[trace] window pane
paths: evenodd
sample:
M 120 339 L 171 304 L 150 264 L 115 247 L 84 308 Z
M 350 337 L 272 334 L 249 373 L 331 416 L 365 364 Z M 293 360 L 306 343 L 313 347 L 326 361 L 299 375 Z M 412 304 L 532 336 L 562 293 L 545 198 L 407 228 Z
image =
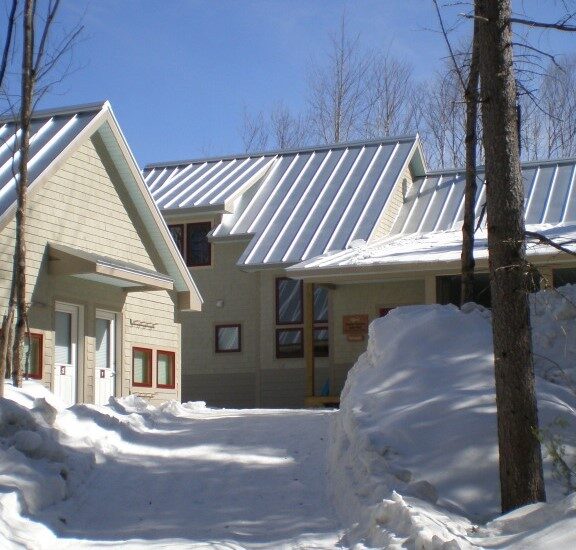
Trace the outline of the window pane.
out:
M 276 354 L 278 358 L 284 358 L 303 357 L 303 346 L 302 329 L 278 329 L 276 334 L 277 340 Z
M 163 386 L 174 387 L 174 374 L 175 370 L 174 359 L 174 354 L 167 352 L 157 351 L 157 382 L 158 386 Z
M 204 223 L 195 223 L 187 225 L 187 266 L 211 265 L 211 246 L 208 240 L 207 236 L 211 229 L 211 225 L 209 221 Z
M 216 351 L 240 351 L 240 326 L 220 326 L 216 328 Z
M 27 335 L 24 342 L 24 357 L 22 358 L 25 375 L 34 378 L 41 378 L 42 375 L 41 370 L 41 352 L 42 354 L 41 346 L 42 336 L 33 333 L 28 339 Z M 26 362 L 28 358 L 28 364 Z
M 455 275 L 453 276 L 440 276 L 436 278 L 437 284 L 437 301 L 441 304 L 453 304 L 460 307 L 461 285 L 461 275 Z M 489 274 L 476 273 L 474 277 L 474 302 L 488 308 L 491 308 L 491 299 Z
M 147 350 L 133 349 L 133 384 L 151 385 L 151 351 Z
M 72 314 L 60 311 L 56 311 L 55 316 L 55 363 L 68 365 L 72 364 L 71 326 L 72 322 Z
M 277 282 L 277 324 L 293 324 L 302 322 L 302 290 L 301 281 L 289 279 L 279 278 Z
M 570 268 L 563 268 L 559 269 L 553 269 L 553 283 L 554 289 L 567 284 L 576 284 L 576 269 Z
M 184 250 L 184 227 L 181 223 L 180 225 L 169 225 L 168 227 L 175 243 L 178 249 L 183 256 Z
M 328 300 L 329 292 L 326 288 L 320 287 L 314 287 L 314 322 L 328 322 Z
M 104 319 L 96 318 L 96 352 L 95 357 L 97 369 L 101 369 L 110 368 L 111 332 L 111 321 L 108 319 Z
M 329 332 L 328 328 L 319 328 L 314 330 L 314 355 L 317 357 L 329 357 Z

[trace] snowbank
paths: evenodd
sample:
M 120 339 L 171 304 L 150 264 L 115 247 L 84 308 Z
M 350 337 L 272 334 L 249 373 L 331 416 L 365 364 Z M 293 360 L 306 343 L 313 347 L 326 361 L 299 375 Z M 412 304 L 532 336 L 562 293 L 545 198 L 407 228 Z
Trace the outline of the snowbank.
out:
M 350 539 L 379 547 L 413 545 L 417 548 L 464 548 L 474 545 L 493 546 L 503 542 L 496 536 L 499 530 L 524 530 L 522 522 L 511 523 L 507 518 L 491 523 L 481 534 L 475 526 L 497 516 L 500 511 L 490 312 L 471 304 L 462 311 L 453 306 L 415 306 L 399 308 L 371 324 L 367 351 L 350 372 L 341 398 L 341 413 L 335 420 L 329 456 L 334 496 L 342 516 L 357 527 L 350 532 Z M 576 303 L 576 287 L 542 293 L 534 297 L 533 325 L 538 377 L 537 386 L 541 428 L 560 431 L 570 453 L 574 451 L 573 440 L 576 424 L 576 396 L 562 384 L 573 374 L 576 308 L 565 297 Z M 545 461 L 545 476 L 549 501 L 558 502 L 564 498 L 565 486 L 554 477 L 551 462 Z M 532 525 L 549 526 L 551 522 L 547 505 L 531 516 Z M 563 430 L 552 425 L 559 416 L 567 424 Z M 575 508 L 571 499 L 555 506 Z

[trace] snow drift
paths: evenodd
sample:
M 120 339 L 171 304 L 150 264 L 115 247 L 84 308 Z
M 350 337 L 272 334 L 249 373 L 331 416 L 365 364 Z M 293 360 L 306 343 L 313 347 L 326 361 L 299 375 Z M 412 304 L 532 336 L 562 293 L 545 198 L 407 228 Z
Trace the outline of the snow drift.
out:
M 401 307 L 371 324 L 367 351 L 350 372 L 341 398 L 341 413 L 336 419 L 331 441 L 330 458 L 334 496 L 344 520 L 357 526 L 349 534 L 350 542 L 361 541 L 371 546 L 430 548 L 464 548 L 474 545 L 490 546 L 502 544 L 499 533 L 525 529 L 526 517 L 518 511 L 514 520 L 499 519 L 481 531 L 475 526 L 499 515 L 498 460 L 490 312 L 470 303 L 461 312 L 457 307 L 436 305 Z M 544 291 L 533 296 L 533 321 L 540 428 L 557 433 L 567 444 L 567 452 L 573 453 L 576 418 L 576 396 L 567 386 L 573 375 L 576 316 L 576 287 L 566 287 L 560 291 Z M 545 474 L 548 500 L 556 503 L 565 497 L 566 486 L 553 474 L 552 461 L 545 459 Z M 531 511 L 530 525 L 550 526 L 549 505 L 541 505 L 538 513 Z M 575 506 L 572 499 L 564 502 L 570 511 Z M 560 429 L 554 421 L 561 417 L 565 428 Z

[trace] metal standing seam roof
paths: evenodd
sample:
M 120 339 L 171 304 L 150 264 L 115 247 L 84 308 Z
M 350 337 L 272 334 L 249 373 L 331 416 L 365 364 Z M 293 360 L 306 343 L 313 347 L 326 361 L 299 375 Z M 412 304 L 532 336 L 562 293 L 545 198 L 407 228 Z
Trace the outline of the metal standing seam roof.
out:
M 415 179 L 400 210 L 390 235 L 372 243 L 355 246 L 339 252 L 329 253 L 301 263 L 288 269 L 293 273 L 303 273 L 311 270 L 334 269 L 377 265 L 393 267 L 394 265 L 425 262 L 443 262 L 457 260 L 461 251 L 465 171 L 428 172 L 424 177 Z M 522 163 L 525 198 L 525 220 L 528 229 L 540 232 L 574 249 L 573 238 L 576 229 L 576 158 L 549 161 Z M 484 171 L 479 171 L 475 217 L 479 217 L 485 201 Z M 486 238 L 481 229 L 475 243 L 475 254 L 480 258 L 486 256 Z M 528 254 L 558 254 L 557 250 L 549 247 L 531 244 L 528 249 Z
M 77 142 L 86 136 L 98 132 L 104 143 L 136 208 L 139 213 L 162 260 L 174 281 L 176 290 L 190 296 L 190 307 L 199 309 L 202 300 L 195 284 L 172 240 L 164 221 L 144 183 L 140 171 L 118 124 L 108 100 L 96 103 L 53 109 L 35 111 L 32 116 L 30 136 L 30 156 L 28 166 L 28 188 L 41 182 L 43 173 L 49 174 L 54 163 L 67 154 Z M 22 135 L 16 118 L 0 117 L 0 223 L 4 223 L 13 213 L 17 198 L 16 187 L 19 156 L 18 145 Z
M 324 253 L 329 250 L 342 250 L 354 239 L 367 239 L 375 227 L 392 189 L 417 144 L 417 136 L 369 142 L 363 142 L 239 157 L 163 165 L 150 165 L 145 168 L 146 182 L 162 210 L 222 204 L 228 195 L 237 197 L 248 188 L 243 186 L 262 166 L 260 179 L 252 182 L 253 188 L 245 195 L 243 204 L 232 212 L 223 216 L 222 223 L 212 231 L 212 240 L 250 236 L 251 240 L 238 262 L 240 266 L 257 267 L 295 263 Z
M 207 208 L 217 210 L 225 210 L 229 208 L 229 203 L 242 193 L 260 176 L 268 169 L 276 157 L 267 155 L 253 157 L 249 156 L 243 157 L 220 159 L 208 159 L 181 164 L 163 165 L 150 165 L 145 168 L 144 175 L 146 183 L 159 208 L 165 210 L 184 208 Z
M 81 131 L 101 112 L 104 102 L 77 107 L 47 111 L 37 111 L 32 118 L 30 136 L 30 155 L 28 177 L 30 187 L 44 171 L 66 148 Z M 21 132 L 17 123 L 14 119 L 0 119 L 0 216 L 4 215 L 17 199 L 16 187 L 19 157 L 18 147 L 21 137 Z
M 456 229 L 461 226 L 463 219 L 465 171 L 447 171 L 445 172 L 430 172 L 426 176 L 415 180 L 400 211 L 391 233 L 398 234 L 423 233 Z M 522 167 L 525 195 L 525 220 L 527 224 L 557 224 L 576 221 L 576 190 L 575 186 L 576 166 L 576 159 L 523 163 Z M 484 173 L 479 171 L 476 207 L 476 218 L 480 215 L 485 199 Z

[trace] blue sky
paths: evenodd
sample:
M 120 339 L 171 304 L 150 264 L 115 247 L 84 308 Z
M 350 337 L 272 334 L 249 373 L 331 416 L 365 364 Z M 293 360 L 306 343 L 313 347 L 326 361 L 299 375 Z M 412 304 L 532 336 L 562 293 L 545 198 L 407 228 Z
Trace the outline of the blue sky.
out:
M 42 107 L 69 105 L 109 99 L 139 164 L 242 151 L 241 130 L 244 109 L 253 112 L 267 109 L 280 99 L 296 111 L 306 106 L 307 69 L 327 51 L 329 33 L 336 29 L 344 9 L 351 33 L 359 33 L 363 47 L 387 49 L 413 66 L 419 78 L 428 79 L 441 64 L 446 52 L 441 36 L 437 32 L 437 23 L 431 0 L 64 0 L 60 20 L 63 28 L 81 20 L 86 28 L 74 52 L 74 71 L 43 100 Z M 538 45 L 567 53 L 576 46 L 576 36 L 566 35 L 549 38 L 539 33 Z M 515 2 L 545 18 L 544 1 Z M 461 7 L 447 14 L 448 21 L 453 21 Z M 464 32 L 466 23 L 461 22 L 459 32 Z

